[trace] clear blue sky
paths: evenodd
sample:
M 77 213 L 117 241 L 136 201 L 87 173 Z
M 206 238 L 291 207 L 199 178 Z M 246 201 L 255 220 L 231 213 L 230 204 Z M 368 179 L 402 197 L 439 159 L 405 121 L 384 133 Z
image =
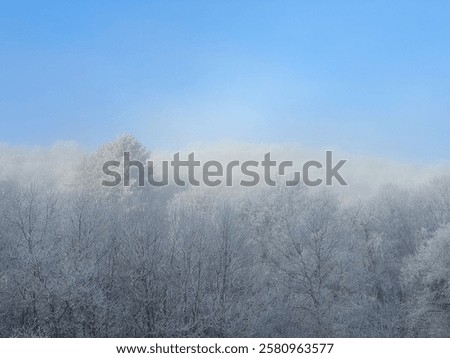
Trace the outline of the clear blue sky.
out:
M 311 147 L 336 147 L 358 153 L 389 156 L 409 160 L 432 161 L 450 159 L 450 1 L 444 1 L 197 1 L 4 1 L 0 2 L 0 142 L 24 145 L 49 145 L 59 140 L 76 140 L 92 148 L 125 132 L 134 134 L 152 149 L 169 149 L 183 146 L 193 141 L 213 141 L 227 139 L 260 142 L 294 142 Z

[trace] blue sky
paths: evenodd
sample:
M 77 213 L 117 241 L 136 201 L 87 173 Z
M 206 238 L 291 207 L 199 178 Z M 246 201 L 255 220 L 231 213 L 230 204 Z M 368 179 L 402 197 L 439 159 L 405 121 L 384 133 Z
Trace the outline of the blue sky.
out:
M 339 148 L 351 152 L 415 161 L 438 161 L 450 159 L 450 1 L 265 1 L 31 1 L 0 1 L 0 141 L 17 145 L 49 145 L 60 140 L 74 140 L 93 148 L 124 133 L 132 133 L 152 149 L 175 149 L 196 141 L 212 142 L 227 139 L 252 142 L 295 143 L 309 147 Z

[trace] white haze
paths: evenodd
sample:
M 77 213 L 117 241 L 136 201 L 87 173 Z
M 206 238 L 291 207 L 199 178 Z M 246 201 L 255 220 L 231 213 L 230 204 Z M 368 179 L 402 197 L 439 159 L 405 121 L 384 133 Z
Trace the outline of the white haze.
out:
M 35 182 L 53 186 L 59 190 L 68 190 L 75 185 L 80 163 L 86 155 L 92 153 L 78 143 L 72 142 L 59 142 L 50 147 L 34 147 L 16 146 L 0 143 L 0 180 L 9 180 L 21 184 Z M 384 184 L 393 184 L 407 188 L 412 187 L 425 183 L 434 178 L 450 174 L 450 165 L 446 163 L 425 164 L 421 163 L 404 163 L 387 158 L 363 156 L 353 153 L 333 150 L 333 160 L 335 164 L 342 159 L 348 160 L 340 171 L 349 186 L 341 187 L 336 182 L 333 186 L 346 196 L 365 197 L 372 195 Z M 294 162 L 295 171 L 300 169 L 303 163 L 309 160 L 315 160 L 325 163 L 325 152 L 331 148 L 314 149 L 306 148 L 296 144 L 260 144 L 228 141 L 215 144 L 195 143 L 179 150 L 181 159 L 187 158 L 188 153 L 195 152 L 195 158 L 203 163 L 209 160 L 217 160 L 225 165 L 232 160 L 244 161 L 249 160 L 263 161 L 265 153 L 270 152 L 272 159 L 277 161 L 290 160 Z M 162 160 L 171 160 L 175 152 L 166 152 L 150 147 L 151 153 L 151 158 L 154 162 L 157 175 Z M 236 169 L 232 172 L 237 175 Z

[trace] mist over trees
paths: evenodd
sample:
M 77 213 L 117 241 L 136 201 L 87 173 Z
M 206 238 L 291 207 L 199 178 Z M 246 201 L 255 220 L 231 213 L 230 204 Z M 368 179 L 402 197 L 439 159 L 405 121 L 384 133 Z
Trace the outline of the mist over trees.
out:
M 61 173 L 63 184 L 44 180 L 27 182 L 10 175 L 0 179 L 0 336 L 5 337 L 450 337 L 450 176 L 441 176 L 427 183 L 409 188 L 391 184 L 381 187 L 376 194 L 361 199 L 345 197 L 333 188 L 284 187 L 220 188 L 138 187 L 136 178 L 131 178 L 131 186 L 101 187 L 101 169 L 103 162 L 122 158 L 124 150 L 132 153 L 133 158 L 145 161 L 153 155 L 132 136 L 125 136 L 84 157 L 74 170 L 76 174 L 69 183 L 65 173 Z

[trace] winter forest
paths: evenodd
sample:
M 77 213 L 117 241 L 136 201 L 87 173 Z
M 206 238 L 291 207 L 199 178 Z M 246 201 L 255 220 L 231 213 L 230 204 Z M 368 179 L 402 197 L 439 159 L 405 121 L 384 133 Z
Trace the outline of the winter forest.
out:
M 28 181 L 21 177 L 4 177 L 0 182 L 0 336 L 5 337 L 450 337 L 450 177 L 441 175 L 409 188 L 387 183 L 366 197 L 346 196 L 334 188 L 284 187 L 229 188 L 131 187 L 101 187 L 101 167 L 104 161 L 119 158 L 125 150 L 144 161 L 153 155 L 132 136 L 125 136 L 75 161 L 71 178 L 65 171 L 44 180 Z M 62 177 L 69 185 L 55 185 Z

